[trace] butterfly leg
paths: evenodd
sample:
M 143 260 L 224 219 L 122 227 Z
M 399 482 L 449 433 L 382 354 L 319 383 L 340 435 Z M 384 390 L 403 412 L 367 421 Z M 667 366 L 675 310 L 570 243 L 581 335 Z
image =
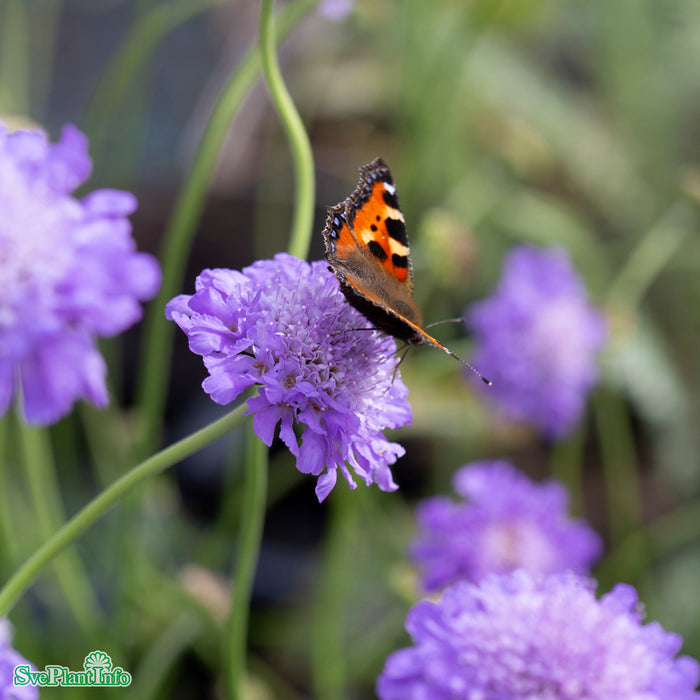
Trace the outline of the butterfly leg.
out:
M 397 352 L 401 352 L 401 355 L 393 371 L 392 376 L 392 380 L 391 384 L 393 385 L 394 380 L 397 372 L 400 366 L 404 360 L 407 354 L 410 347 L 410 343 L 404 342 L 403 346 L 397 349 Z

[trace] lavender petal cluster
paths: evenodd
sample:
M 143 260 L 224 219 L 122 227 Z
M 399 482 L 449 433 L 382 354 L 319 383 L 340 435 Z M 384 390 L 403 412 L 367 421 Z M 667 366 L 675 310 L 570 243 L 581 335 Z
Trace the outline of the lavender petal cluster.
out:
M 40 696 L 35 685 L 18 686 L 14 685 L 14 667 L 28 664 L 26 659 L 12 647 L 12 631 L 10 623 L 6 618 L 1 618 L 0 623 L 0 700 L 35 700 Z
M 478 585 L 462 582 L 446 590 L 439 602 L 420 601 L 409 611 L 406 626 L 414 645 L 390 655 L 376 685 L 380 700 L 582 700 L 698 700 L 699 662 L 678 654 L 683 640 L 677 635 L 665 631 L 657 622 L 644 625 L 636 593 L 630 585 L 620 584 L 597 601 L 593 582 L 570 573 L 536 578 L 521 569 L 506 576 L 491 576 Z
M 269 446 L 279 425 L 279 435 L 295 457 L 299 471 L 319 476 L 315 492 L 322 501 L 336 484 L 338 469 L 353 489 L 356 485 L 350 470 L 368 485 L 374 483 L 387 492 L 397 488 L 389 468 L 405 451 L 399 444 L 388 441 L 381 431 L 410 423 L 411 415 L 407 389 L 396 370 L 395 339 L 367 330 L 367 321 L 345 301 L 336 279 L 322 262 L 307 263 L 283 253 L 270 260 L 259 261 L 239 272 L 225 269 L 204 270 L 197 279 L 195 295 L 180 295 L 167 304 L 166 313 L 188 336 L 191 351 L 202 356 L 209 374 L 202 386 L 215 402 L 226 405 L 251 386 L 258 385 L 258 394 L 248 399 L 248 413 L 253 415 L 255 434 Z M 293 428 L 299 425 L 305 426 L 300 444 Z
M 18 392 L 24 417 L 31 424 L 52 424 L 68 413 L 76 400 L 83 398 L 101 408 L 108 404 L 105 363 L 96 345 L 96 337 L 116 335 L 138 321 L 142 314 L 140 302 L 154 297 L 160 284 L 160 270 L 153 256 L 136 252 L 128 217 L 136 208 L 136 200 L 130 193 L 106 189 L 94 191 L 79 201 L 70 194 L 87 179 L 91 169 L 86 137 L 74 127 L 66 126 L 58 143 L 50 145 L 45 134 L 37 129 L 10 133 L 0 122 L 0 285 L 4 291 L 0 306 L 0 415 L 6 411 Z
M 492 296 L 471 306 L 465 313 L 466 327 L 473 332 L 477 342 L 471 362 L 494 383 L 484 394 L 506 418 L 531 424 L 549 438 L 563 438 L 576 426 L 583 412 L 588 393 L 597 380 L 596 356 L 606 341 L 606 327 L 602 314 L 589 303 L 583 283 L 563 250 L 521 246 L 512 250 L 505 261 L 501 281 Z
M 478 582 L 490 574 L 505 574 L 521 567 L 536 575 L 572 571 L 578 574 L 589 574 L 591 566 L 601 554 L 602 544 L 600 537 L 584 521 L 569 518 L 567 514 L 568 495 L 564 486 L 554 481 L 536 484 L 507 461 L 470 463 L 457 471 L 453 479 L 454 489 L 464 500 L 458 502 L 446 497 L 433 497 L 420 503 L 416 513 L 419 531 L 411 550 L 412 558 L 421 568 L 423 589 L 433 592 L 458 581 Z

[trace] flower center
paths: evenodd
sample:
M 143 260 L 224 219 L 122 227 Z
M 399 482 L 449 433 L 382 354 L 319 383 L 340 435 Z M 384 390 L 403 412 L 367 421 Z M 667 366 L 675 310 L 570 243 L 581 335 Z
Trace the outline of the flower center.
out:
M 485 551 L 490 552 L 498 567 L 507 570 L 524 567 L 533 572 L 546 572 L 551 565 L 551 548 L 548 542 L 537 527 L 529 523 L 521 521 L 512 521 L 507 523 L 500 523 L 489 528 L 485 536 Z

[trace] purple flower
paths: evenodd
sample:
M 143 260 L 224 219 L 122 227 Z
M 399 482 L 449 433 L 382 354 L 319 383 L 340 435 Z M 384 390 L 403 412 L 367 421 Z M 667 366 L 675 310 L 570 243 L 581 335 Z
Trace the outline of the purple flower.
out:
M 0 122 L 0 286 L 4 291 L 0 307 L 0 415 L 6 411 L 18 389 L 25 418 L 32 424 L 52 424 L 71 411 L 73 403 L 81 397 L 102 408 L 108 403 L 105 363 L 96 346 L 95 337 L 116 335 L 136 322 L 142 315 L 139 301 L 151 298 L 157 292 L 161 275 L 154 257 L 136 252 L 127 217 L 136 207 L 135 199 L 130 193 L 112 190 L 94 191 L 79 202 L 69 194 L 88 177 L 91 167 L 85 136 L 73 126 L 65 126 L 60 142 L 51 146 L 43 132 L 37 130 L 9 133 Z
M 412 556 L 421 568 L 424 589 L 433 591 L 462 580 L 477 582 L 490 574 L 505 574 L 521 567 L 534 574 L 550 574 L 570 570 L 578 574 L 589 574 L 591 565 L 601 554 L 601 539 L 585 522 L 568 519 L 567 514 L 568 495 L 564 487 L 553 481 L 540 484 L 534 483 L 507 462 L 496 461 L 470 464 L 462 468 L 455 474 L 453 482 L 456 492 L 467 501 L 458 503 L 444 497 L 430 498 L 418 506 L 417 515 L 420 531 L 412 548 Z
M 248 414 L 254 414 L 254 431 L 263 442 L 270 446 L 278 423 L 280 437 L 296 457 L 299 471 L 319 476 L 315 494 L 323 501 L 335 484 L 339 468 L 352 488 L 356 486 L 346 462 L 367 485 L 376 482 L 383 491 L 396 490 L 389 467 L 405 452 L 400 445 L 386 441 L 381 430 L 398 427 L 411 421 L 406 387 L 396 371 L 395 340 L 366 329 L 367 321 L 346 302 L 335 277 L 328 270 L 325 262 L 308 263 L 282 253 L 271 260 L 258 261 L 241 272 L 221 269 L 204 271 L 197 279 L 195 295 L 180 295 L 167 304 L 166 315 L 186 332 L 192 352 L 202 355 L 210 376 L 202 382 L 204 390 L 219 404 L 228 404 L 252 384 L 260 386 L 257 395 L 248 399 Z M 293 428 L 302 422 L 306 426 L 299 446 Z
M 383 700 L 591 700 L 698 700 L 699 663 L 686 656 L 676 657 L 683 643 L 679 636 L 665 631 L 657 622 L 644 626 L 636 593 L 632 587 L 621 583 L 597 601 L 593 593 L 595 583 L 569 573 L 536 578 L 521 570 L 506 576 L 491 576 L 478 585 L 461 583 L 447 589 L 439 603 L 420 601 L 409 611 L 406 627 L 415 645 L 391 654 L 377 683 L 377 695 Z
M 351 12 L 353 8 L 353 0 L 323 0 L 319 5 L 318 10 L 323 16 L 332 21 L 340 21 L 346 18 Z
M 6 618 L 1 618 L 0 623 L 0 700 L 36 700 L 39 696 L 37 688 L 31 685 L 21 686 L 13 684 L 15 666 L 28 664 L 33 672 L 37 669 L 11 647 L 12 633 L 11 625 Z
M 564 251 L 558 249 L 542 250 L 530 247 L 518 247 L 508 255 L 500 283 L 493 296 L 470 307 L 466 313 L 466 324 L 476 336 L 476 348 L 471 362 L 494 383 L 485 393 L 506 417 L 534 425 L 549 437 L 561 438 L 571 431 L 581 417 L 588 392 L 597 380 L 596 355 L 606 340 L 606 328 L 602 314 L 589 304 L 584 286 Z

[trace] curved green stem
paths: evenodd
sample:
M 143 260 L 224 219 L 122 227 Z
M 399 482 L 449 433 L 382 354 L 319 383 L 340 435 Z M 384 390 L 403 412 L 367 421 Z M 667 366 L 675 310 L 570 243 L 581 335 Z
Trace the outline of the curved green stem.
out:
M 282 123 L 288 139 L 294 164 L 296 183 L 296 191 L 294 217 L 288 250 L 290 254 L 303 259 L 307 257 L 311 239 L 313 220 L 315 180 L 313 158 L 310 142 L 302 121 L 282 77 L 276 51 L 274 0 L 262 0 L 260 18 L 260 42 L 263 71 L 270 96 Z
M 232 586 L 232 603 L 225 654 L 224 667 L 227 671 L 227 683 L 230 697 L 234 700 L 243 700 L 246 669 L 247 631 L 250 602 L 264 524 L 266 501 L 268 461 L 268 448 L 253 434 L 252 423 L 250 428 L 242 515 L 234 582 Z
M 50 441 L 46 429 L 40 428 L 31 428 L 19 420 L 19 431 L 24 460 L 24 466 L 34 513 L 41 539 L 47 539 L 65 519 Z M 57 580 L 70 609 L 83 634 L 90 640 L 96 637 L 96 622 L 100 616 L 88 575 L 84 568 L 76 550 L 70 549 L 54 564 Z
M 187 178 L 179 194 L 164 236 L 160 258 L 163 269 L 163 280 L 159 294 L 149 306 L 144 331 L 143 354 L 137 392 L 137 401 L 141 415 L 140 454 L 145 455 L 152 451 L 157 443 L 157 433 L 167 396 L 167 378 L 170 372 L 174 326 L 164 318 L 164 305 L 179 292 L 187 258 L 193 241 L 196 226 L 201 216 L 209 183 L 216 164 L 224 138 L 237 111 L 254 84 L 260 64 L 257 47 L 253 47 L 249 52 L 225 87 L 209 119 Z M 318 0 L 300 0 L 286 7 L 280 18 L 280 28 L 278 40 L 282 39 L 311 8 L 317 4 Z
M 15 573 L 0 591 L 0 617 L 6 615 L 19 597 L 48 563 L 59 553 L 104 514 L 108 509 L 145 480 L 161 472 L 231 431 L 243 422 L 245 405 L 241 405 L 222 418 L 168 447 L 137 465 L 102 492 L 53 534 Z

